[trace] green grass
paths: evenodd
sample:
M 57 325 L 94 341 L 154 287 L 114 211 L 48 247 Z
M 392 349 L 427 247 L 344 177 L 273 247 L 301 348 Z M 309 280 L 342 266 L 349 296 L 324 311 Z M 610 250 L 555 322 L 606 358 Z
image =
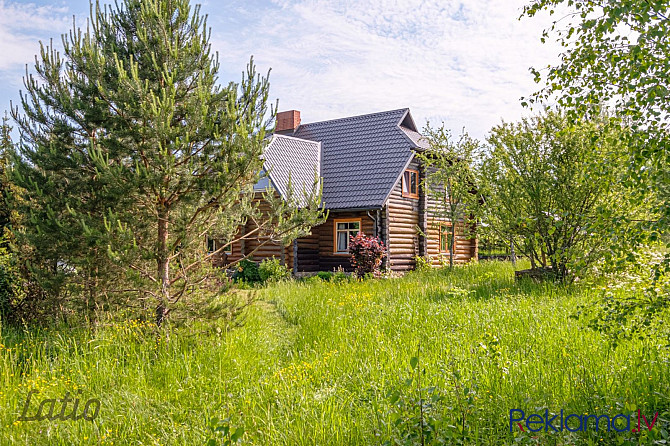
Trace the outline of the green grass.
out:
M 637 444 L 659 439 L 668 426 L 670 403 L 670 353 L 663 344 L 652 339 L 627 341 L 615 349 L 599 334 L 572 317 L 578 305 L 595 296 L 594 288 L 513 282 L 513 268 L 507 263 L 493 262 L 454 269 L 410 274 L 403 278 L 350 283 L 293 282 L 274 285 L 261 291 L 261 300 L 249 309 L 242 327 L 221 332 L 200 325 L 175 331 L 168 342 L 155 340 L 153 328 L 132 323 L 98 327 L 95 333 L 79 328 L 24 332 L 3 329 L 0 352 L 0 444 L 32 445 L 125 444 L 140 445 L 203 445 L 209 437 L 207 423 L 210 417 L 229 418 L 232 428 L 245 427 L 244 443 L 262 445 L 301 445 L 380 444 L 408 434 L 408 422 L 392 427 L 398 413 L 406 417 L 418 415 L 418 406 L 398 407 L 416 397 L 416 381 L 406 386 L 405 380 L 414 375 L 410 358 L 419 357 L 421 387 L 433 387 L 443 399 L 428 410 L 428 416 L 442 421 L 441 431 L 466 444 Z M 643 413 L 661 412 L 658 428 L 650 434 L 600 435 L 538 433 L 534 437 L 509 431 L 509 410 L 517 408 L 536 413 L 557 412 L 613 414 L 641 409 Z M 30 388 L 40 390 L 39 398 L 59 398 L 82 389 L 81 399 L 98 398 L 102 404 L 96 421 L 38 421 L 16 423 Z

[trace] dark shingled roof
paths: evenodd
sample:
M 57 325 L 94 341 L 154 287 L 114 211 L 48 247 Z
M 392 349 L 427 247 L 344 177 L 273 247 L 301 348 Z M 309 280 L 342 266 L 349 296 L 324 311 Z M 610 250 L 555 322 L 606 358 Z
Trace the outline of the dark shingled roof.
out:
M 293 191 L 293 197 L 297 200 L 299 205 L 306 205 L 308 197 L 318 192 L 318 179 L 320 175 L 321 146 L 320 142 L 309 141 L 287 136 L 275 134 L 264 151 L 262 157 L 264 161 L 264 170 L 268 175 L 274 187 L 278 190 L 282 197 L 287 198 L 289 180 Z M 256 186 L 260 186 L 268 183 L 261 180 Z
M 321 173 L 323 180 L 323 199 L 326 209 L 380 208 L 413 155 L 413 149 L 420 148 L 407 133 L 400 128 L 401 123 L 410 130 L 416 131 L 408 108 L 301 125 L 294 132 L 293 137 L 322 142 Z

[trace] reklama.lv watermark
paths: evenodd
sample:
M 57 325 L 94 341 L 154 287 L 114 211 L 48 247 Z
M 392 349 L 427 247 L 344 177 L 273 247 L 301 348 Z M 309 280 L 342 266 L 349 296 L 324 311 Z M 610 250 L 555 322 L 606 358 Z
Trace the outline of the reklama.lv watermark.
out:
M 521 431 L 539 432 L 543 430 L 547 432 L 557 432 L 565 430 L 572 432 L 587 432 L 590 427 L 594 427 L 596 433 L 600 429 L 609 431 L 639 433 L 645 426 L 650 432 L 658 420 L 658 412 L 648 418 L 638 410 L 635 418 L 635 413 L 626 415 L 622 413 L 611 416 L 607 415 L 565 414 L 563 409 L 551 418 L 547 408 L 544 414 L 531 414 L 527 416 L 522 409 L 511 409 L 509 416 L 509 428 L 511 433 L 517 428 Z

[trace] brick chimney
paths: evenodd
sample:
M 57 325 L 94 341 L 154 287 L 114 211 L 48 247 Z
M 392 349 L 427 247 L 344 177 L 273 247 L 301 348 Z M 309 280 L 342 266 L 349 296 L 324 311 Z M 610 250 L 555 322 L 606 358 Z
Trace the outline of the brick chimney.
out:
M 301 121 L 300 115 L 300 111 L 295 110 L 286 111 L 277 113 L 276 120 L 277 122 L 275 132 L 280 133 L 284 132 L 286 133 L 291 132 L 299 126 Z

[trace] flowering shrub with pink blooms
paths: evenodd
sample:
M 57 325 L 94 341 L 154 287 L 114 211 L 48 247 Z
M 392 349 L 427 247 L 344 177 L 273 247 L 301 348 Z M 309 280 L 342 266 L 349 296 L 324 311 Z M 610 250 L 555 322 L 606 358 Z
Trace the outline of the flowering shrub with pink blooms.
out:
M 383 258 L 387 255 L 387 249 L 381 240 L 376 237 L 369 237 L 362 233 L 359 233 L 355 236 L 350 237 L 349 253 L 351 254 L 351 262 L 355 270 L 358 277 L 363 277 L 370 272 L 376 276 L 380 275 L 380 269 Z

